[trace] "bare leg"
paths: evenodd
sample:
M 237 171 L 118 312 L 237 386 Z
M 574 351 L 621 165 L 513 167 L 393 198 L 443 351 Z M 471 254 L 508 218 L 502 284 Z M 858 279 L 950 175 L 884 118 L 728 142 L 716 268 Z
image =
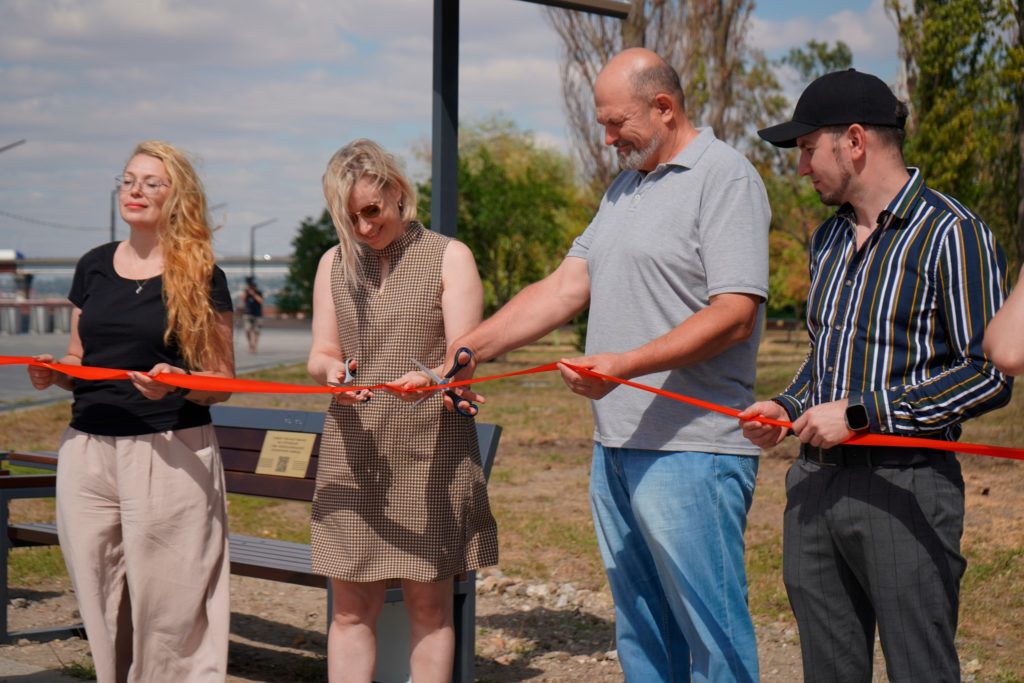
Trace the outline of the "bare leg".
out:
M 410 666 L 413 682 L 418 683 L 449 683 L 452 675 L 455 642 L 453 623 L 453 580 L 449 578 L 438 582 L 426 583 L 407 580 L 402 581 L 403 594 L 411 629 L 411 647 Z
M 385 585 L 383 581 L 367 583 L 355 583 L 331 579 L 333 594 L 333 615 L 328 638 L 328 676 L 330 683 L 371 683 L 376 661 L 376 646 L 375 635 L 376 623 L 384 602 L 385 594 Z

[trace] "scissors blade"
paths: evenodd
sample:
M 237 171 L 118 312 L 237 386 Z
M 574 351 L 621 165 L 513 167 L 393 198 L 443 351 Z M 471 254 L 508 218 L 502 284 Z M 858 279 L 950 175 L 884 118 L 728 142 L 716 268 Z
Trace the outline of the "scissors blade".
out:
M 433 383 L 437 385 L 445 384 L 447 382 L 439 376 L 431 369 L 426 366 L 416 359 L 410 359 L 413 364 L 421 371 L 428 376 Z M 436 390 L 424 394 L 424 396 L 414 401 L 411 405 L 415 406 L 418 405 L 435 394 Z

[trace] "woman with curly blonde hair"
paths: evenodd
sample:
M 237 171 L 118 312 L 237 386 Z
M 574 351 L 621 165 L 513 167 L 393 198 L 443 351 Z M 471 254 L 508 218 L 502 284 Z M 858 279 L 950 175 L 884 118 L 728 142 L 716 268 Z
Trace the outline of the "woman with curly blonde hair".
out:
M 57 520 L 61 547 L 76 593 L 99 681 L 224 681 L 226 674 L 229 613 L 227 538 L 223 472 L 208 405 L 228 399 L 228 394 L 177 389 L 152 379 L 161 372 L 233 377 L 232 302 L 223 271 L 214 264 L 205 196 L 198 175 L 184 154 L 167 143 L 151 141 L 137 145 L 117 182 L 121 216 L 131 229 L 128 239 L 94 248 L 78 261 L 69 297 L 73 307 L 71 340 L 61 363 L 128 369 L 132 381 L 82 381 L 45 368 L 29 367 L 29 377 L 38 390 L 54 384 L 73 392 L 72 420 L 61 441 L 57 484 Z

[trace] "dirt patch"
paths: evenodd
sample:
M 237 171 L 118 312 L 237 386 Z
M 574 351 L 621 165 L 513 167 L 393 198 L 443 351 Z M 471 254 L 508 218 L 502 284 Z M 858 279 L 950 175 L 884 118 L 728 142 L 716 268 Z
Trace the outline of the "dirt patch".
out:
M 607 683 L 623 681 L 614 643 L 614 612 L 609 594 L 587 590 L 570 583 L 529 583 L 506 577 L 495 569 L 480 573 L 477 591 L 476 678 L 480 682 L 509 683 L 526 680 Z M 228 682 L 254 681 L 281 683 L 326 680 L 326 593 L 320 589 L 293 586 L 243 577 L 232 577 L 232 625 Z M 9 611 L 12 630 L 76 622 L 78 615 L 73 594 L 65 583 L 56 583 L 44 589 L 15 590 Z M 760 624 L 758 631 L 765 681 L 792 681 L 800 679 L 799 652 L 795 631 L 789 623 Z M 77 637 L 43 643 L 23 642 L 0 647 L 0 657 L 48 669 L 57 669 L 73 663 L 91 664 L 87 642 Z

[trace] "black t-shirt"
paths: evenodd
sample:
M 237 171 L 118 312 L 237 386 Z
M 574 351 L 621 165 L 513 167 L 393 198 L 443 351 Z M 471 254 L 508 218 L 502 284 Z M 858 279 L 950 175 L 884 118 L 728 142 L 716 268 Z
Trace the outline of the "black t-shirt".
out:
M 251 316 L 262 317 L 262 311 L 263 307 L 261 301 L 257 297 L 262 297 L 262 291 L 255 287 L 247 287 L 245 291 L 245 298 L 244 302 L 246 314 Z
M 77 329 L 84 349 L 82 365 L 146 371 L 162 361 L 177 367 L 186 367 L 175 341 L 168 346 L 163 339 L 166 322 L 166 310 L 162 294 L 162 276 L 157 276 L 143 282 L 120 277 L 114 270 L 113 259 L 118 243 L 112 242 L 90 250 L 78 262 L 68 298 L 81 312 Z M 171 396 L 155 401 L 143 397 L 128 380 L 96 381 L 74 380 L 74 398 L 71 426 L 86 433 L 110 436 L 138 435 L 205 425 L 211 421 L 208 407 L 195 404 L 179 396 Z M 232 311 L 232 303 L 224 271 L 215 266 L 211 284 L 211 299 L 216 311 Z

